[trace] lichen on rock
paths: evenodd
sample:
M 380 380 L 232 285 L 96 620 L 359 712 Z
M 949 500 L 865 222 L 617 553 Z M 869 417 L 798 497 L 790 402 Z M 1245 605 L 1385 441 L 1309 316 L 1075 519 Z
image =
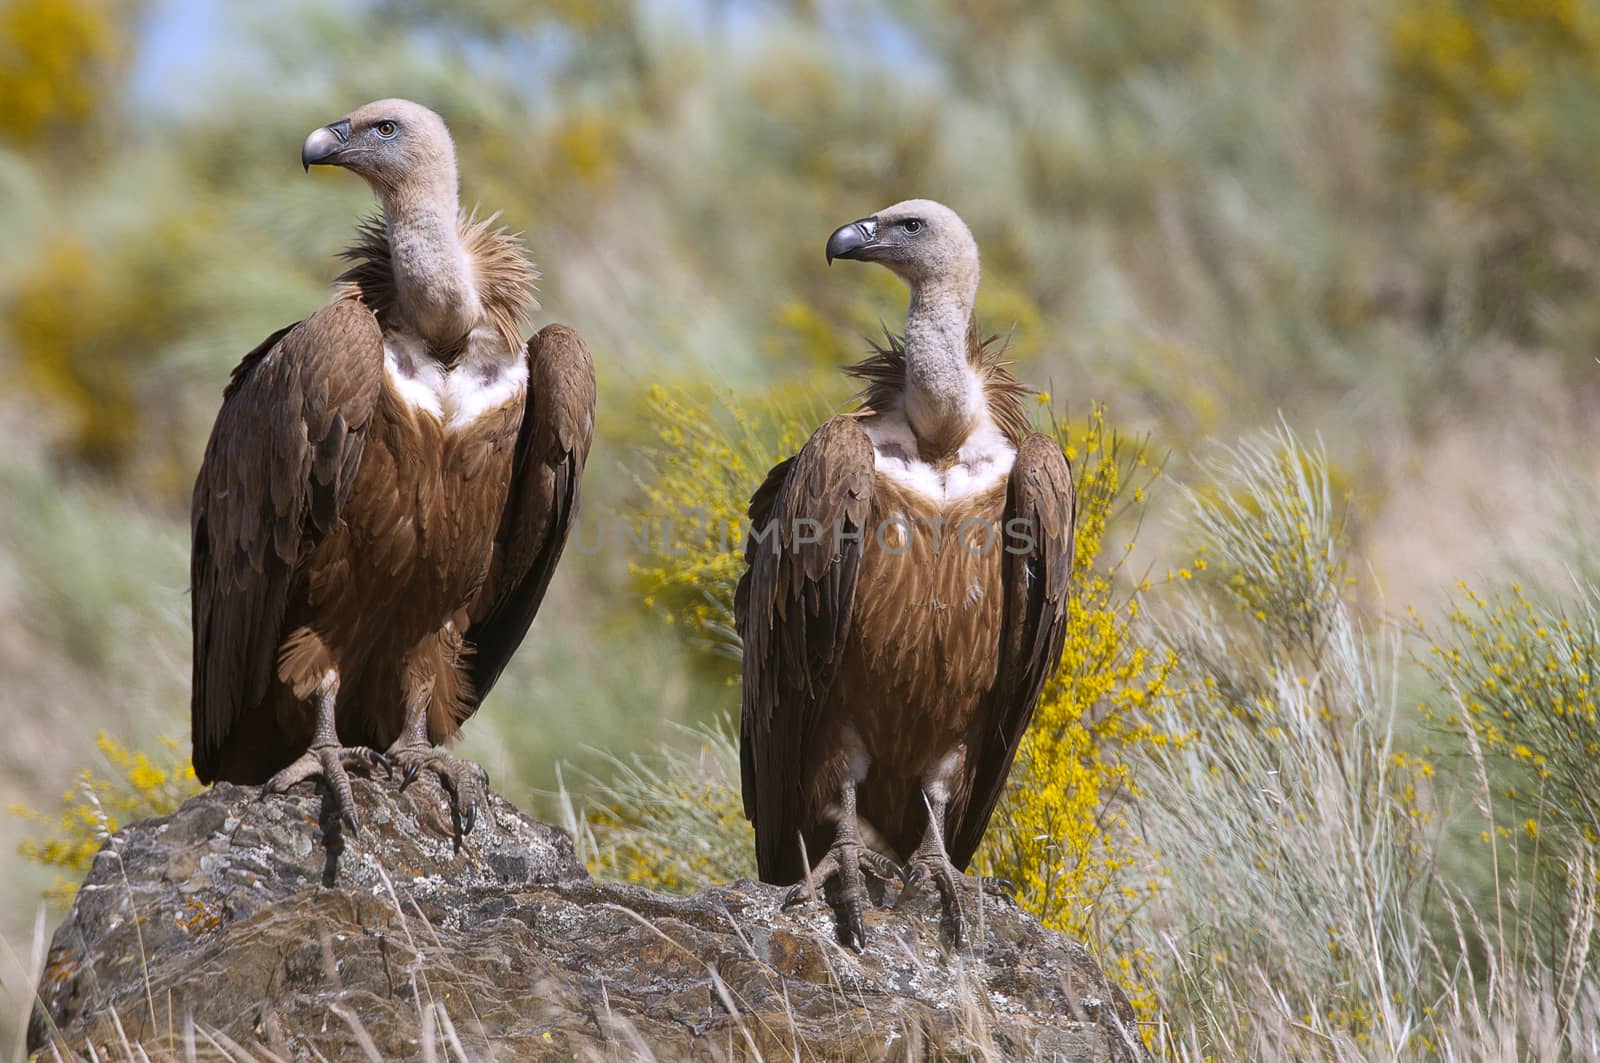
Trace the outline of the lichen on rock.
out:
M 358 778 L 355 784 L 363 831 L 348 839 L 323 819 L 323 801 L 309 786 L 264 801 L 247 789 L 221 784 L 189 800 L 173 815 L 125 827 L 100 852 L 48 954 L 29 1046 L 70 1056 L 120 1057 L 134 1043 L 151 1055 L 183 1055 L 190 1042 L 234 1057 L 443 1059 L 453 1051 L 474 1058 L 776 1058 L 893 1059 L 1000 1057 L 1078 1061 L 1144 1060 L 1127 1001 L 1081 947 L 1007 903 L 987 899 L 964 948 L 953 953 L 940 942 L 937 904 L 928 897 L 868 913 L 869 947 L 860 955 L 837 945 L 827 908 L 780 912 L 781 889 L 742 881 L 678 897 L 590 879 L 565 832 L 534 820 L 497 796 L 458 851 L 438 791 Z

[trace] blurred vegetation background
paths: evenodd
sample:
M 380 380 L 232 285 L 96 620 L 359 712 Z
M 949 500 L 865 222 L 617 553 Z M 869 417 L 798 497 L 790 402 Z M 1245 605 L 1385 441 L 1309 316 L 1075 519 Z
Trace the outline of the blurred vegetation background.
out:
M 1533 660 L 1556 635 L 1572 668 L 1592 644 L 1593 529 L 1600 510 L 1600 120 L 1600 4 L 1587 0 L 1069 2 L 645 0 L 215 4 L 197 0 L 0 0 L 0 723 L 0 804 L 52 811 L 84 767 L 166 796 L 173 783 L 159 738 L 188 732 L 188 490 L 229 369 L 265 334 L 320 305 L 369 192 L 348 174 L 298 171 L 303 134 L 372 98 L 407 95 L 443 113 L 459 145 L 464 195 L 522 231 L 543 272 L 541 319 L 573 323 L 593 348 L 601 390 L 597 439 L 585 483 L 587 525 L 695 508 L 722 520 L 747 478 L 850 395 L 838 367 L 866 353 L 866 336 L 902 320 L 904 292 L 885 270 L 823 267 L 821 246 L 832 227 L 912 194 L 945 200 L 970 222 L 984 254 L 979 313 L 1068 426 L 1136 439 L 1163 474 L 1110 516 L 1137 548 L 1097 559 L 1101 649 L 1056 691 L 1063 730 L 1030 752 L 1030 779 L 1066 774 L 1056 755 L 1093 768 L 1095 801 L 1063 810 L 1087 831 L 1160 837 L 1163 801 L 1138 796 L 1184 776 L 1210 711 L 1226 717 L 1222 763 L 1259 765 L 1240 745 L 1275 729 L 1239 709 L 1294 672 L 1317 674 L 1322 623 L 1351 646 L 1375 638 L 1395 704 L 1440 703 L 1389 721 L 1372 791 L 1351 799 L 1354 820 L 1432 775 L 1434 754 L 1476 788 L 1501 748 L 1525 799 L 1541 778 L 1538 747 L 1468 727 L 1454 746 L 1438 737 L 1461 720 L 1444 701 Z M 649 865 L 603 841 L 649 793 L 706 794 L 701 827 L 737 818 L 704 781 L 730 749 L 714 728 L 738 710 L 724 616 L 729 561 L 703 549 L 689 568 L 607 548 L 568 552 L 540 621 L 463 744 L 511 797 L 555 816 L 558 762 L 618 874 Z M 1224 1024 L 1242 1004 L 1198 1005 L 1193 984 L 1227 980 L 1225 958 L 1159 971 L 1159 927 L 1209 921 L 1218 937 L 1253 913 L 1153 902 L 1162 861 L 1120 847 L 1073 880 L 1066 925 L 1124 959 L 1149 1000 Z M 0 896 L 5 1023 L 17 1016 L 48 867 L 10 860 Z M 1190 637 L 1209 544 L 1218 589 L 1202 627 L 1257 622 L 1233 699 L 1205 709 L 1226 653 Z M 1355 916 L 1328 929 L 1329 978 L 1350 992 L 1322 1018 L 1358 1045 L 1388 1020 L 1337 961 Z M 1272 553 L 1275 513 L 1330 583 L 1284 584 L 1241 561 L 1252 520 Z M 1474 828 L 1441 823 L 1419 864 L 1466 867 L 1453 889 L 1498 897 Z M 1583 741 L 1563 734 L 1565 753 L 1561 831 L 1579 843 L 1595 825 Z M 1353 656 L 1327 689 L 1353 691 L 1329 717 L 1361 728 L 1376 711 L 1371 679 Z M 1348 734 L 1288 727 L 1299 755 L 1346 772 Z M 1411 607 L 1420 663 L 1372 635 Z M 1143 719 L 1141 675 L 1178 700 L 1165 724 Z M 0 852 L 38 836 L 37 819 L 0 815 Z M 1557 707 L 1583 703 L 1577 672 L 1546 684 Z M 698 872 L 738 870 L 738 855 L 715 853 Z M 1196 1033 L 1194 1051 L 1232 1058 L 1223 1042 Z M 1133 627 L 1165 606 L 1168 626 L 1144 636 Z M 1519 817 L 1483 828 L 1535 838 Z M 1506 597 L 1461 600 L 1458 580 Z M 1219 444 L 1262 448 L 1218 465 Z M 659 749 L 689 749 L 698 760 L 659 763 Z M 1202 813 L 1166 801 L 1174 824 Z M 1493 958 L 1463 945 L 1477 971 Z M 687 866 L 661 876 L 693 886 Z

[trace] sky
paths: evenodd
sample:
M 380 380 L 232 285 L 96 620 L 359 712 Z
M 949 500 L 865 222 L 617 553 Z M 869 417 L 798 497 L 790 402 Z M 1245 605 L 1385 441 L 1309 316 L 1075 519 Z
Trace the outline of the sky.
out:
M 241 44 L 234 20 L 234 6 L 212 0 L 153 0 L 141 20 L 139 45 L 134 61 L 131 84 L 136 99 L 146 106 L 179 107 L 194 97 L 216 71 L 219 56 L 236 52 Z
M 246 21 L 279 10 L 290 13 L 300 6 L 295 0 L 270 0 L 263 4 L 242 4 L 232 0 L 150 0 L 142 15 L 130 83 L 134 98 L 139 107 L 181 112 L 204 101 L 207 90 L 223 75 L 235 75 L 252 64 L 268 68 L 268 58 Z M 885 59 L 903 67 L 923 56 L 917 43 L 897 18 L 875 5 L 852 0 L 820 4 L 823 26 L 869 58 Z M 658 0 L 664 8 L 678 9 L 668 18 L 681 26 L 713 27 L 732 44 L 759 36 L 765 22 L 779 6 L 764 0 Z

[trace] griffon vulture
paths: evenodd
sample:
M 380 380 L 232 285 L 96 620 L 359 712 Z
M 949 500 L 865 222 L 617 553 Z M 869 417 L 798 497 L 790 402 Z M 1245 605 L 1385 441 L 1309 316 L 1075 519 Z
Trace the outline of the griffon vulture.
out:
M 797 903 L 811 885 L 836 884 L 843 941 L 862 945 L 863 873 L 938 890 L 947 934 L 958 943 L 962 935 L 960 887 L 973 885 L 966 874 L 1063 640 L 1073 551 L 1075 496 L 1068 462 L 1054 438 L 1029 431 L 1022 386 L 979 338 L 972 311 L 980 273 L 978 249 L 965 223 L 947 206 L 913 199 L 837 229 L 827 241 L 826 257 L 882 263 L 909 284 L 910 304 L 904 335 L 849 372 L 866 383 L 859 409 L 826 422 L 797 454 L 773 468 L 749 504 L 752 527 L 735 611 L 744 649 L 741 754 L 744 808 L 755 829 L 760 878 L 794 886 L 784 903 Z
M 263 784 L 272 793 L 320 775 L 349 830 L 357 824 L 347 765 L 397 766 L 406 785 L 423 769 L 436 773 L 452 797 L 458 835 L 471 830 L 488 781 L 483 770 L 443 749 L 494 685 L 539 608 L 574 519 L 593 424 L 594 380 L 590 354 L 573 329 L 549 324 L 525 344 L 519 329 L 533 309 L 534 269 L 516 237 L 460 213 L 454 144 L 441 117 L 416 103 L 392 99 L 370 103 L 305 138 L 302 163 L 343 167 L 363 177 L 381 201 L 382 215 L 362 226 L 330 304 L 264 339 L 233 371 L 197 477 L 192 506 L 193 764 L 200 780 Z

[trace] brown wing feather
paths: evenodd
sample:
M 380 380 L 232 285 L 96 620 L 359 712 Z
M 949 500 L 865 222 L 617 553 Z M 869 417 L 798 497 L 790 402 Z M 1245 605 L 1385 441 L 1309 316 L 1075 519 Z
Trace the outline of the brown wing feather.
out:
M 1004 605 L 997 682 L 985 709 L 986 732 L 976 760 L 966 810 L 949 835 L 949 853 L 956 866 L 964 870 L 972 859 L 1004 787 L 1019 745 L 1035 711 L 1043 686 L 1059 662 L 1065 631 L 1073 560 L 1076 500 L 1070 467 L 1060 445 L 1051 437 L 1036 432 L 1024 438 L 1009 478 L 1005 523 L 1007 549 L 1002 562 Z M 1027 537 L 1012 535 L 1020 526 L 1015 521 L 1025 522 Z M 1030 538 L 1033 548 L 1023 550 Z
M 755 826 L 759 872 L 764 881 L 793 881 L 790 870 L 798 865 L 797 845 L 805 755 L 824 700 L 835 679 L 844 654 L 861 555 L 861 541 L 847 536 L 864 531 L 870 513 L 873 478 L 873 449 L 864 429 L 851 417 L 835 417 L 817 431 L 797 455 L 774 468 L 751 502 L 750 515 L 756 534 L 772 529 L 765 540 L 752 536 L 746 547 L 747 566 L 736 595 L 736 623 L 743 645 L 743 700 L 741 730 L 741 765 L 745 813 Z
M 595 384 L 591 357 L 578 333 L 566 326 L 552 323 L 528 341 L 529 393 L 518 440 L 509 495 L 496 541 L 496 559 L 465 639 L 471 646 L 469 661 L 473 709 L 487 695 L 524 637 L 539 608 L 574 523 L 579 505 L 579 489 L 594 426 Z
M 382 383 L 382 339 L 375 317 L 356 300 L 336 301 L 299 324 L 278 331 L 244 357 L 230 379 L 197 479 L 193 498 L 191 576 L 193 645 L 192 744 L 195 771 L 202 782 L 214 779 L 227 733 L 267 694 L 283 633 L 282 621 L 296 575 L 339 516 L 355 481 L 366 430 Z

